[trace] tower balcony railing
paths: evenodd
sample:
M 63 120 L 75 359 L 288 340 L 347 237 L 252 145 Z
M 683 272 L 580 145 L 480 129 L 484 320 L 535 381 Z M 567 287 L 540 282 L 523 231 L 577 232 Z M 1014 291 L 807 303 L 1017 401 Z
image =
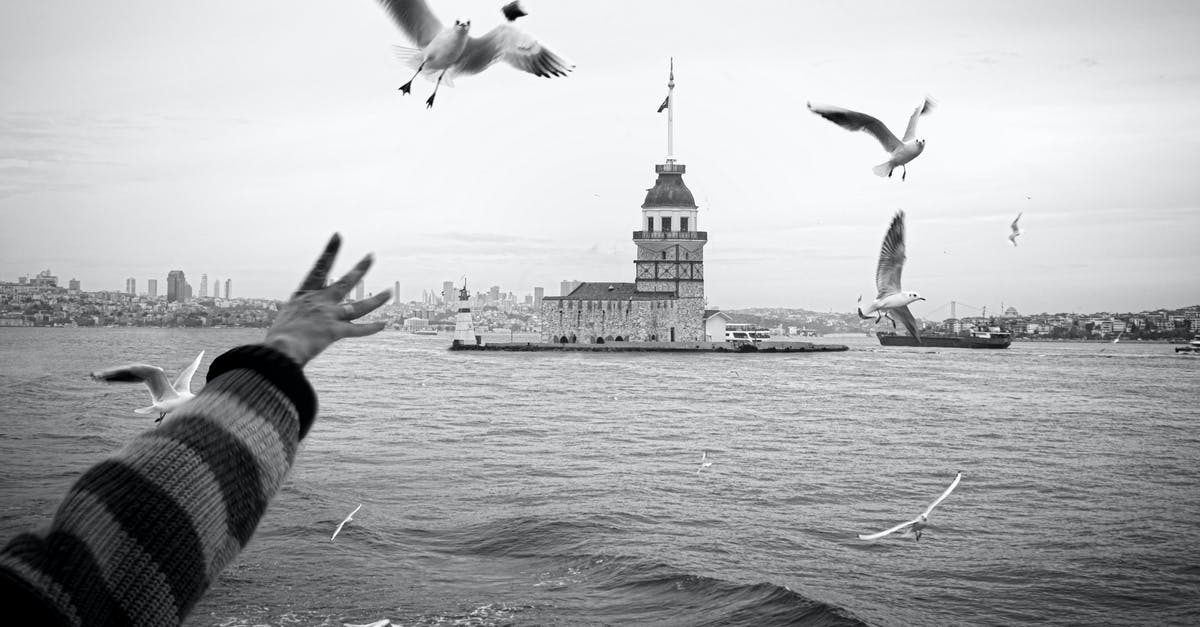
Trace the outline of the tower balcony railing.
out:
M 707 232 L 701 231 L 633 231 L 633 239 L 638 240 L 694 240 L 707 241 Z

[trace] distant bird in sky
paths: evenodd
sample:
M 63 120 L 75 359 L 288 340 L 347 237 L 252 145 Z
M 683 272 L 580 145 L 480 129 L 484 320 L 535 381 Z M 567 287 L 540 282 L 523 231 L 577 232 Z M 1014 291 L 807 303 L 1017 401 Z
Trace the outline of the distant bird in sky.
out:
M 195 396 L 190 390 L 191 380 L 203 357 L 205 351 L 201 351 L 191 364 L 181 371 L 173 383 L 168 379 L 162 368 L 145 364 L 133 364 L 90 373 L 94 380 L 112 383 L 119 382 L 144 383 L 149 390 L 152 402 L 152 406 L 136 409 L 134 413 L 145 414 L 157 411 L 161 414 L 155 423 L 161 422 L 167 413 L 173 411 Z
M 905 245 L 905 213 L 901 210 L 896 213 L 882 243 L 876 274 L 877 297 L 864 311 L 860 305 L 857 311 L 860 319 L 870 319 L 870 314 L 875 314 L 876 324 L 885 314 L 895 324 L 895 320 L 890 314 L 896 315 L 905 326 L 911 335 L 919 341 L 920 337 L 915 319 L 908 307 L 910 303 L 925 299 L 915 292 L 903 292 L 901 286 L 901 275 L 906 258 Z
M 711 466 L 713 462 L 707 458 L 707 451 L 702 451 L 702 458 L 699 466 L 695 474 L 699 474 L 703 469 Z
M 917 122 L 920 116 L 930 113 L 935 106 L 935 102 L 927 96 L 922 105 L 916 108 L 910 118 L 903 139 L 898 139 L 890 129 L 878 119 L 867 114 L 834 106 L 808 103 L 809 110 L 847 130 L 854 131 L 864 130 L 879 141 L 890 156 L 887 161 L 874 167 L 872 172 L 882 177 L 890 177 L 896 167 L 902 167 L 902 182 L 906 177 L 906 165 L 922 153 L 925 147 L 925 139 L 915 139 Z
M 1008 236 L 1008 239 L 1014 247 L 1017 245 L 1016 237 L 1023 234 L 1023 230 L 1019 227 L 1019 221 L 1024 212 L 1019 212 L 1018 216 L 1011 224 L 1011 232 Z
M 874 540 L 898 532 L 905 536 L 912 534 L 917 542 L 921 537 L 923 530 L 928 525 L 928 518 L 932 512 L 955 488 L 960 482 L 962 473 L 959 472 L 949 487 L 931 504 L 923 512 L 914 519 L 877 533 L 871 534 L 860 534 L 856 536 L 861 540 Z
M 438 88 L 443 83 L 453 87 L 453 79 L 459 75 L 477 74 L 501 59 L 518 69 L 542 77 L 564 76 L 575 67 L 530 36 L 510 24 L 526 14 L 517 0 L 505 5 L 502 10 L 508 22 L 499 25 L 480 37 L 469 37 L 470 21 L 455 20 L 454 25 L 447 28 L 433 14 L 424 0 L 380 0 L 398 26 L 418 48 L 395 46 L 397 57 L 415 70 L 414 77 L 398 89 L 405 94 L 410 93 L 412 81 L 422 73 L 433 81 L 433 74 L 437 75 L 435 89 L 425 103 L 432 108 Z
M 333 541 L 346 523 L 352 520 L 353 515 L 360 510 L 362 506 L 360 503 L 342 522 L 338 524 L 336 528 L 331 537 L 331 541 Z

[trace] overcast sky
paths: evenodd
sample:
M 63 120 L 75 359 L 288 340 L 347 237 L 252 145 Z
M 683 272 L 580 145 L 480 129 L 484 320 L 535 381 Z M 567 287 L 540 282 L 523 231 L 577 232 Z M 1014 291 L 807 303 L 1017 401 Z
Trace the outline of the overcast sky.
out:
M 872 2 L 524 1 L 530 15 L 516 23 L 578 66 L 567 78 L 541 79 L 501 64 L 440 91 L 434 109 L 424 108 L 433 83 L 417 80 L 409 97 L 396 91 L 411 72 L 394 59 L 391 45 L 408 43 L 375 0 L 210 1 L 130 0 L 110 3 L 20 0 L 0 6 L 0 281 L 49 269 L 89 290 L 123 289 L 126 277 L 160 279 L 180 268 L 198 290 L 200 275 L 233 280 L 235 296 L 286 297 L 334 230 L 345 238 L 339 272 L 370 250 L 378 257 L 366 288 L 376 292 L 399 280 L 405 300 L 465 275 L 474 291 L 496 285 L 522 296 L 538 285 L 557 296 L 560 280 L 631 281 L 640 206 L 666 151 L 666 114 L 658 114 L 672 55 L 676 70 L 676 152 L 700 208 L 699 228 L 708 232 L 705 287 L 710 306 L 728 309 L 768 305 L 851 312 L 859 294 L 871 298 L 880 242 L 896 208 L 908 214 L 908 258 L 903 285 L 929 299 L 912 307 L 917 316 L 945 317 L 950 300 L 977 307 L 1014 306 L 1023 313 L 1121 311 L 1190 305 L 1200 300 L 1200 2 Z M 927 93 L 940 105 L 917 129 L 928 144 L 903 181 L 870 173 L 886 154 L 868 134 L 847 132 L 805 110 L 807 100 L 871 112 L 901 134 L 909 115 Z M 499 0 L 430 0 L 443 22 L 469 18 L 477 36 L 500 22 Z M 1005 238 L 1018 211 L 1026 232 L 1015 249 Z

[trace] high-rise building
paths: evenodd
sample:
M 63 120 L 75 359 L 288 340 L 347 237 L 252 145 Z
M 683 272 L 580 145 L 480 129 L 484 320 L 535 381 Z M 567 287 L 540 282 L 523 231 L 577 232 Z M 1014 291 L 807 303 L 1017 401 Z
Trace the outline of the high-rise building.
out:
M 365 287 L 364 282 L 360 281 L 356 286 L 355 291 L 355 300 L 363 300 L 364 296 Z
M 168 302 L 185 302 L 187 297 L 186 289 L 187 285 L 184 272 L 180 270 L 173 270 L 168 273 L 167 282 L 167 298 Z
M 224 291 L 226 299 L 232 299 L 232 283 L 231 279 L 226 279 Z
M 190 283 L 184 281 L 184 302 L 191 301 L 193 298 L 193 289 Z
M 500 286 L 491 286 L 488 293 L 487 300 L 490 303 L 494 304 L 500 301 Z
M 200 292 L 199 294 L 200 298 L 207 298 L 208 294 L 208 279 L 206 273 L 202 273 L 200 285 Z
M 458 292 L 454 287 L 454 283 L 451 281 L 443 281 L 443 288 L 441 294 L 443 304 L 449 305 L 457 302 Z
M 220 298 L 220 279 L 214 279 L 213 286 L 213 298 L 215 299 Z
M 80 282 L 79 280 L 72 278 L 69 282 L 69 290 L 73 292 L 77 292 L 81 291 Z
M 157 279 L 147 279 L 148 296 L 151 298 L 156 298 L 158 295 L 158 284 Z
M 544 296 L 544 287 L 534 287 L 533 300 L 533 305 L 540 308 L 540 304 Z
M 136 295 L 136 279 L 132 277 L 126 279 L 125 293 L 132 295 Z
M 560 296 L 566 296 L 568 295 L 581 284 L 581 281 L 575 280 L 566 280 L 560 282 Z

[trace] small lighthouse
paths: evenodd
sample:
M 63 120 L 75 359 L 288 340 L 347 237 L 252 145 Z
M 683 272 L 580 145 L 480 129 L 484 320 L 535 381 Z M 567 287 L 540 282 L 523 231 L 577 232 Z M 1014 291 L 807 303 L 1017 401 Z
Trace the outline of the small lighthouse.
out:
M 463 286 L 459 292 L 459 306 L 455 320 L 455 329 L 452 344 L 476 344 L 476 339 L 469 299 L 469 293 L 467 289 L 465 277 Z

